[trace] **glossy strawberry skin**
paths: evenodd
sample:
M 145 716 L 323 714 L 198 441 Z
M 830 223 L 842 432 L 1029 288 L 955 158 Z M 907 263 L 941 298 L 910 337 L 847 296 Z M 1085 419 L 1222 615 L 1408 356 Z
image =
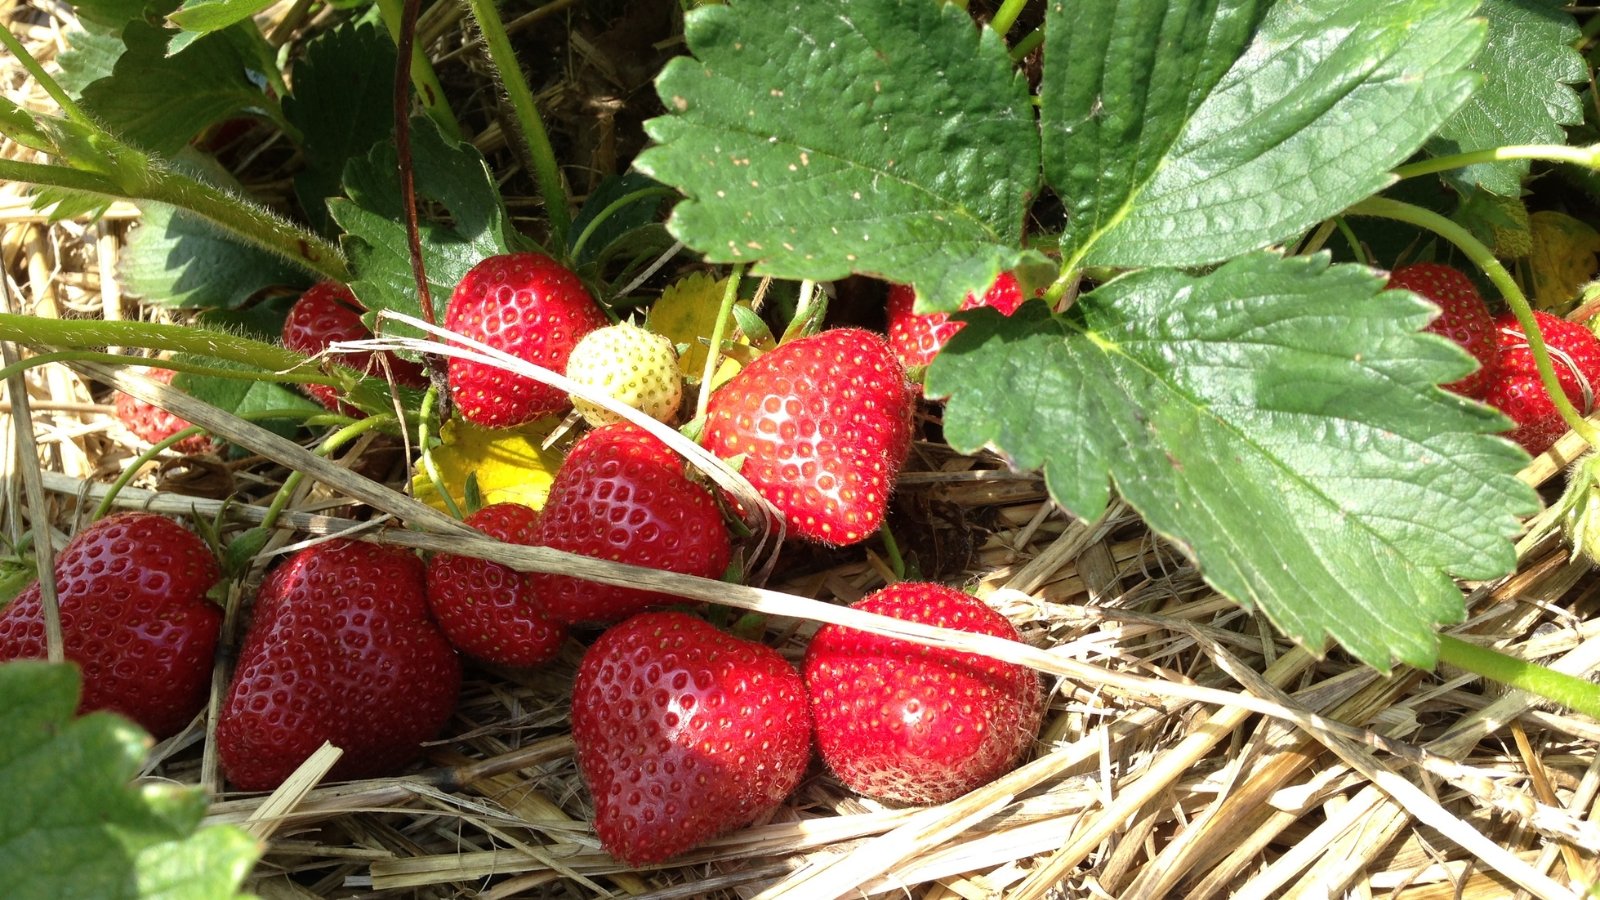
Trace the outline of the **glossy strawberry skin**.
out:
M 345 751 L 329 775 L 334 780 L 391 775 L 420 755 L 422 742 L 436 737 L 455 707 L 462 673 L 456 652 L 429 617 L 424 588 L 425 572 L 421 559 L 403 549 L 337 538 L 300 551 L 270 574 L 258 594 L 239 660 L 218 720 L 216 746 L 225 776 L 240 790 L 272 790 L 326 740 Z
M 745 455 L 741 471 L 759 493 L 783 513 L 790 535 L 833 545 L 849 545 L 866 539 L 881 526 L 895 479 L 909 449 L 914 390 L 883 337 L 859 328 L 839 328 L 785 343 L 751 363 L 711 397 L 701 443 L 724 460 Z
M 161 408 L 137 399 L 119 391 L 115 398 L 115 409 L 118 418 L 131 433 L 153 445 L 189 427 L 191 423 Z M 196 434 L 177 443 L 172 449 L 185 454 L 215 452 L 220 445 L 206 434 Z M 171 385 L 176 373 L 171 369 L 152 368 L 143 372 L 144 377 L 164 385 Z
M 677 612 L 640 613 L 604 633 L 584 656 L 574 683 L 571 728 L 580 770 L 595 802 L 595 830 L 608 853 L 632 866 L 663 861 L 747 823 L 780 805 L 802 779 L 810 757 L 810 728 L 803 685 L 795 668 L 769 647 L 725 634 L 702 620 Z
M 540 666 L 556 657 L 566 636 L 566 627 L 551 619 L 537 599 L 526 573 L 486 560 L 441 553 L 428 562 L 427 593 L 433 615 L 452 644 L 465 653 L 491 663 L 520 667 Z M 538 511 L 519 503 L 496 503 L 482 508 L 467 517 L 464 523 L 502 542 L 526 545 L 537 544 Z
M 166 516 L 130 511 L 106 517 L 81 530 L 57 557 L 54 565 L 65 656 L 83 670 L 83 692 L 78 711 L 111 710 L 131 718 L 159 740 L 177 734 L 201 711 L 207 700 L 215 650 L 223 616 L 221 608 L 205 596 L 221 575 L 215 558 L 201 539 Z M 36 581 L 0 612 L 0 660 L 47 658 L 45 625 L 39 585 Z
M 492 256 L 475 265 L 453 291 L 445 315 L 445 328 L 563 375 L 571 351 L 584 336 L 608 322 L 578 276 L 549 257 L 534 252 Z M 453 401 L 465 419 L 486 428 L 512 427 L 568 409 L 571 401 L 562 391 L 488 365 L 452 357 L 449 362 L 448 377 Z
M 828 624 L 819 630 L 808 648 L 803 667 L 820 755 L 843 783 L 857 792 L 886 800 L 921 805 L 947 802 L 1011 770 L 1036 737 L 1042 714 L 1040 683 L 1032 670 L 973 654 L 925 646 Z M 1007 619 L 972 596 L 940 585 L 905 581 L 868 596 L 851 607 L 909 621 L 1017 640 L 1021 637 Z
M 962 321 L 952 321 L 948 313 L 917 314 L 914 310 L 915 294 L 912 286 L 903 284 L 890 285 L 886 310 L 890 346 L 897 358 L 908 371 L 927 366 L 955 333 L 966 325 Z M 1025 299 L 1021 287 L 1013 273 L 1005 272 L 981 295 L 968 294 L 959 309 L 968 310 L 980 307 L 993 307 L 1006 316 L 1012 315 Z
M 1517 427 L 1508 435 L 1531 454 L 1538 455 L 1548 449 L 1568 430 L 1541 382 L 1524 332 L 1513 314 L 1507 312 L 1494 320 L 1499 345 L 1499 365 L 1485 392 L 1484 400 L 1511 418 Z M 1565 394 L 1583 416 L 1593 412 L 1595 392 L 1600 391 L 1600 341 L 1584 326 L 1541 311 L 1535 311 L 1534 316 L 1551 355 L 1554 370 Z
M 687 479 L 682 459 L 658 439 L 631 423 L 617 423 L 592 430 L 575 444 L 554 479 L 539 523 L 538 544 L 559 550 L 666 571 L 717 579 L 725 572 L 731 556 L 731 542 L 721 513 L 708 489 Z M 529 576 L 537 599 L 554 619 L 565 622 L 614 622 L 651 607 L 683 602 L 678 597 L 654 592 L 604 585 L 569 576 L 536 573 Z
M 308 355 L 320 354 L 336 341 L 364 340 L 373 336 L 361 319 L 360 304 L 348 286 L 326 280 L 311 287 L 292 305 L 282 330 L 282 341 L 287 348 Z M 426 377 L 421 366 L 388 354 L 386 363 L 396 383 L 413 387 L 426 387 Z M 339 363 L 367 375 L 382 378 L 385 373 L 376 353 L 339 354 L 335 359 Z M 356 410 L 340 402 L 338 391 L 329 385 L 307 384 L 304 389 L 325 408 L 350 414 Z
M 1478 360 L 1479 368 L 1469 376 L 1443 387 L 1461 395 L 1482 399 L 1499 361 L 1499 344 L 1492 315 L 1476 287 L 1464 273 L 1446 264 L 1419 263 L 1396 268 L 1391 274 L 1387 289 L 1407 289 L 1440 306 L 1441 315 L 1428 325 L 1428 331 L 1451 339 Z

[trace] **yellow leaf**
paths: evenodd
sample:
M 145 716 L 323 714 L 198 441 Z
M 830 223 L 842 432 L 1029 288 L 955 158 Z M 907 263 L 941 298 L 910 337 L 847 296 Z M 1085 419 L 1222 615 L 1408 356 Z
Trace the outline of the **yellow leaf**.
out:
M 1580 289 L 1600 271 L 1595 255 L 1600 252 L 1600 233 L 1585 222 L 1556 211 L 1538 211 L 1529 216 L 1533 247 L 1529 259 L 1529 268 L 1533 293 L 1532 304 L 1537 308 L 1562 316 L 1578 303 Z
M 468 476 L 474 474 L 483 503 L 515 502 L 538 509 L 544 505 L 553 477 L 564 457 L 554 450 L 541 449 L 544 441 L 561 422 L 557 417 L 547 417 L 516 429 L 486 429 L 458 420 L 446 421 L 441 430 L 441 445 L 433 449 L 431 457 L 440 479 L 459 509 L 466 513 L 465 496 Z M 439 509 L 448 508 L 419 462 L 413 477 L 413 490 L 418 498 Z
M 697 382 L 703 374 L 708 352 L 708 346 L 727 285 L 727 279 L 713 280 L 707 273 L 695 272 L 668 287 L 653 305 L 646 319 L 646 328 L 666 337 L 676 345 L 687 347 L 680 357 L 680 365 L 687 378 Z M 731 315 L 724 332 L 726 336 L 741 343 L 748 343 L 747 339 L 738 334 Z M 719 363 L 718 380 L 723 379 L 728 367 L 727 362 Z

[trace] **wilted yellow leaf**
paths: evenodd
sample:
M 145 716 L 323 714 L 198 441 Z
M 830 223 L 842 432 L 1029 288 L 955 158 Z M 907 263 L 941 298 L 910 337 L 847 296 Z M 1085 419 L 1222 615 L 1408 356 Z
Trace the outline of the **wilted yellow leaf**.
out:
M 541 445 L 560 423 L 559 418 L 547 417 L 516 429 L 486 429 L 458 420 L 447 421 L 441 429 L 441 445 L 433 449 L 431 458 L 443 484 L 458 507 L 465 511 L 466 484 L 469 475 L 474 475 L 483 504 L 514 502 L 538 509 L 544 505 L 553 477 L 564 457 L 554 450 L 544 450 Z M 437 508 L 446 509 L 446 505 L 420 463 L 413 475 L 413 491 L 419 499 Z
M 1537 308 L 1562 316 L 1578 303 L 1580 289 L 1600 271 L 1595 255 L 1600 252 L 1600 233 L 1586 223 L 1563 213 L 1545 210 L 1533 213 L 1529 218 L 1533 245 L 1528 264 L 1533 292 L 1531 302 Z
M 686 377 L 697 382 L 703 374 L 708 352 L 708 346 L 727 285 L 727 279 L 713 280 L 707 273 L 695 272 L 668 287 L 653 305 L 646 319 L 646 328 L 666 337 L 675 344 L 687 348 L 680 357 L 680 364 Z M 725 359 L 719 365 L 716 382 L 725 380 L 738 370 L 737 364 Z M 748 340 L 737 332 L 731 315 L 725 329 L 726 338 L 747 344 Z

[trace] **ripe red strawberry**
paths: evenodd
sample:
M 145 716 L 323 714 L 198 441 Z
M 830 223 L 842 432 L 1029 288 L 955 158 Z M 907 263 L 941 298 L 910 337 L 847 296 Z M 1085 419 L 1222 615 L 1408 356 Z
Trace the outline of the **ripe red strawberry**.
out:
M 118 418 L 131 433 L 152 444 L 163 440 L 189 427 L 191 423 L 161 408 L 137 399 L 125 393 L 117 392 L 115 400 L 115 409 Z M 217 451 L 219 444 L 207 434 L 196 434 L 177 443 L 172 449 L 185 454 L 197 454 Z M 171 369 L 151 368 L 142 372 L 144 377 L 164 385 L 170 385 L 176 373 Z
M 879 528 L 886 513 L 889 494 L 909 448 L 913 389 L 883 337 L 858 328 L 838 328 L 789 342 L 758 358 L 712 396 L 701 442 L 724 460 L 745 454 L 742 473 L 784 516 L 791 534 L 833 545 L 848 545 L 865 539 Z
M 1464 273 L 1451 266 L 1432 263 L 1420 263 L 1399 267 L 1391 273 L 1387 289 L 1407 289 L 1438 305 L 1441 310 L 1440 316 L 1431 322 L 1426 330 L 1453 340 L 1478 360 L 1479 368 L 1468 377 L 1443 387 L 1456 393 L 1482 399 L 1499 359 L 1499 349 L 1491 314 L 1476 287 Z
M 461 680 L 460 663 L 453 648 L 428 616 L 423 562 L 403 549 L 337 538 L 302 550 L 272 572 L 259 591 L 236 671 L 222 706 L 216 732 L 217 749 L 224 773 L 239 790 L 273 790 L 326 740 L 345 751 L 329 775 L 336 780 L 389 775 L 419 756 L 421 743 L 436 736 L 454 709 Z
M 566 635 L 566 627 L 549 618 L 532 589 L 527 574 L 494 562 L 442 553 L 434 556 L 427 568 L 427 595 L 433 615 L 448 638 L 460 650 L 491 663 L 524 667 L 542 665 L 556 656 Z M 487 505 L 467 517 L 464 523 L 504 542 L 526 545 L 537 544 L 538 511 L 514 502 Z
M 570 352 L 585 335 L 608 322 L 578 276 L 547 256 L 533 252 L 492 256 L 476 264 L 455 288 L 446 310 L 445 328 L 564 375 Z M 511 427 L 569 409 L 569 397 L 562 391 L 488 365 L 452 357 L 447 373 L 454 403 L 466 420 L 485 427 Z
M 660 862 L 743 825 L 780 805 L 801 781 L 810 757 L 810 727 L 803 684 L 794 667 L 769 647 L 723 633 L 704 621 L 680 612 L 642 613 L 606 631 L 585 655 L 576 677 L 572 703 L 572 732 L 579 768 L 594 800 L 595 829 L 605 850 L 634 867 Z
M 1540 380 L 1524 332 L 1513 314 L 1506 313 L 1494 319 L 1499 343 L 1499 367 L 1487 387 L 1484 399 L 1510 417 L 1517 426 L 1508 436 L 1532 454 L 1537 455 L 1548 449 L 1567 429 Z M 1600 389 L 1600 341 L 1584 326 L 1541 311 L 1535 311 L 1534 316 L 1551 356 L 1554 369 L 1564 393 L 1584 416 L 1595 409 L 1595 392 Z
M 820 628 L 807 651 L 803 668 L 821 757 L 846 785 L 860 793 L 896 802 L 928 804 L 947 802 L 1012 769 L 1037 734 L 1042 714 L 1040 683 L 1032 670 L 973 654 L 926 646 L 831 625 Z M 851 607 L 910 621 L 1018 640 L 1020 635 L 1007 619 L 972 596 L 936 584 L 904 582 L 871 594 Z
M 66 657 L 83 669 L 83 692 L 78 711 L 111 710 L 127 716 L 159 739 L 178 733 L 201 711 L 207 699 L 214 654 L 223 616 L 221 608 L 205 596 L 220 576 L 220 567 L 202 539 L 172 520 L 152 513 L 126 512 L 100 519 L 79 532 L 56 559 L 54 568 Z M 0 660 L 45 659 L 47 654 L 40 588 L 36 581 L 0 612 Z
M 908 370 L 927 366 L 955 333 L 964 327 L 965 323 L 951 320 L 948 313 L 918 314 L 914 312 L 915 293 L 910 285 L 896 284 L 890 286 L 887 303 L 887 319 L 890 346 L 903 366 Z M 1012 315 L 1025 299 L 1021 287 L 1014 274 L 1007 272 L 1001 274 L 982 296 L 968 294 L 959 309 L 968 310 L 979 307 L 993 307 L 1006 316 Z
M 282 340 L 287 348 L 308 355 L 319 354 L 335 341 L 363 340 L 372 337 L 371 332 L 361 320 L 361 305 L 347 286 L 334 282 L 320 282 L 309 289 L 292 305 L 283 327 Z M 396 383 L 420 388 L 426 386 L 426 375 L 418 364 L 388 354 L 387 363 Z M 366 352 L 338 355 L 334 361 L 373 377 L 384 377 L 384 371 L 377 358 L 379 354 Z M 351 414 L 354 408 L 341 403 L 336 389 L 329 385 L 304 385 L 308 393 L 326 408 Z
M 711 491 L 687 478 L 682 460 L 662 442 L 632 423 L 617 423 L 593 430 L 575 444 L 553 480 L 539 524 L 538 544 L 559 550 L 673 572 L 716 578 L 724 573 L 731 555 L 730 538 Z M 564 622 L 614 622 L 650 607 L 682 602 L 671 595 L 599 584 L 567 575 L 530 574 L 535 595 L 551 617 Z

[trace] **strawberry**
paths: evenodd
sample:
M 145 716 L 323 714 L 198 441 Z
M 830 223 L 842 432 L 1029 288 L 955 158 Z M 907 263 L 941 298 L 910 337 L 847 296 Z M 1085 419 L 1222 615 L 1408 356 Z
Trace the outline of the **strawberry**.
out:
M 1499 343 L 1499 365 L 1488 385 L 1483 399 L 1511 418 L 1516 426 L 1509 436 L 1531 454 L 1538 455 L 1548 449 L 1567 429 L 1539 378 L 1526 335 L 1513 314 L 1506 313 L 1494 319 Z M 1534 311 L 1535 318 L 1550 354 L 1555 372 L 1565 394 L 1583 416 L 1594 411 L 1596 390 L 1600 388 L 1600 341 L 1584 326 L 1541 311 Z
M 282 342 L 288 348 L 307 355 L 320 354 L 336 341 L 362 340 L 372 337 L 371 332 L 361 320 L 361 306 L 349 288 L 336 282 L 326 281 L 312 286 L 292 305 L 282 330 Z M 387 354 L 387 365 L 396 383 L 414 387 L 426 387 L 427 381 L 423 369 L 415 363 Z M 382 354 L 363 352 L 336 356 L 337 362 L 371 376 L 384 378 L 384 371 L 377 358 Z M 355 410 L 340 401 L 338 391 L 332 386 L 309 384 L 304 388 L 313 398 L 330 410 L 353 414 Z
M 1011 769 L 1029 747 L 1039 728 L 1042 712 L 1040 683 L 1032 670 L 979 655 L 922 645 L 828 624 L 819 630 L 807 649 L 803 667 L 819 750 L 826 764 L 854 791 L 887 800 L 920 805 L 946 802 L 988 782 Z M 1005 617 L 967 594 L 936 584 L 903 582 L 871 594 L 851 607 L 914 622 L 1019 640 L 1018 632 Z
M 892 485 L 909 449 L 913 388 L 883 337 L 858 328 L 837 328 L 785 343 L 751 363 L 711 397 L 701 442 L 724 460 L 744 455 L 742 473 L 784 516 L 790 533 L 827 544 L 846 545 L 864 540 L 882 525 Z
M 547 256 L 534 253 L 516 253 L 489 257 L 476 264 L 454 289 L 445 314 L 445 328 L 563 375 L 572 350 L 586 334 L 607 324 L 607 318 L 575 274 Z M 452 357 L 447 371 L 452 398 L 465 419 L 483 427 L 511 427 L 566 410 L 570 401 L 564 392 L 493 366 Z
M 81 667 L 84 687 L 78 711 L 111 710 L 127 716 L 160 740 L 180 732 L 203 708 L 207 699 L 214 654 L 224 614 L 206 595 L 221 575 L 218 563 L 202 539 L 165 516 L 129 511 L 98 520 L 79 532 L 56 558 L 54 567 L 65 657 Z M 36 581 L 0 612 L 0 660 L 45 659 L 47 654 L 40 587 Z
M 132 434 L 149 443 L 157 443 L 189 427 L 191 423 L 157 406 L 137 399 L 125 393 L 118 392 L 115 399 L 116 416 Z M 217 451 L 219 444 L 207 434 L 195 434 L 178 442 L 172 449 L 185 454 L 198 454 Z M 176 373 L 171 369 L 151 368 L 143 372 L 144 377 L 163 385 L 171 385 Z
M 224 774 L 240 790 L 273 790 L 326 740 L 345 751 L 329 775 L 336 780 L 390 775 L 420 755 L 421 743 L 436 736 L 454 709 L 462 677 L 458 656 L 428 615 L 423 562 L 403 549 L 337 538 L 303 549 L 273 571 L 260 588 L 235 672 L 219 714 L 215 742 Z
M 710 490 L 687 479 L 682 459 L 658 439 L 632 423 L 616 423 L 593 430 L 575 444 L 553 480 L 539 524 L 538 544 L 559 550 L 673 572 L 714 578 L 722 576 L 731 558 L 730 537 Z M 572 576 L 531 573 L 535 595 L 551 617 L 564 622 L 614 622 L 647 608 L 680 601 L 670 595 L 593 583 Z
M 503 665 L 525 667 L 542 665 L 555 657 L 566 635 L 565 627 L 547 617 L 543 606 L 536 600 L 526 574 L 503 565 L 476 558 L 441 553 L 434 556 L 427 568 L 427 595 L 431 610 L 448 639 L 460 650 L 486 661 Z M 502 542 L 529 545 L 537 543 L 538 511 L 515 502 L 486 505 L 466 518 L 465 523 Z
M 914 310 L 915 294 L 911 285 L 897 284 L 890 286 L 887 303 L 887 314 L 889 343 L 896 356 L 908 371 L 928 365 L 954 334 L 964 327 L 965 323 L 951 320 L 948 313 L 917 314 Z M 1014 274 L 1005 271 L 981 296 L 968 294 L 959 309 L 966 310 L 981 307 L 993 307 L 1006 316 L 1012 315 L 1025 299 L 1021 287 Z
M 682 375 L 676 350 L 667 338 L 630 323 L 620 323 L 591 331 L 574 348 L 567 363 L 566 376 L 575 382 L 601 391 L 659 421 L 670 422 L 676 417 L 682 394 Z M 572 404 L 590 425 L 597 426 L 622 421 L 622 417 L 574 395 Z
M 1499 349 L 1492 317 L 1486 304 L 1470 279 L 1458 269 L 1444 264 L 1421 263 L 1399 267 L 1391 273 L 1387 288 L 1408 290 L 1438 305 L 1442 312 L 1425 330 L 1452 339 L 1479 361 L 1479 368 L 1467 377 L 1443 387 L 1458 394 L 1481 399 L 1487 389 L 1499 359 Z
M 586 653 L 576 675 L 572 703 L 572 733 L 579 769 L 594 799 L 595 829 L 605 850 L 633 867 L 660 862 L 746 824 L 779 806 L 801 781 L 810 757 L 810 726 L 803 684 L 793 666 L 771 648 L 723 633 L 706 622 L 681 612 L 642 613 L 606 631 Z

